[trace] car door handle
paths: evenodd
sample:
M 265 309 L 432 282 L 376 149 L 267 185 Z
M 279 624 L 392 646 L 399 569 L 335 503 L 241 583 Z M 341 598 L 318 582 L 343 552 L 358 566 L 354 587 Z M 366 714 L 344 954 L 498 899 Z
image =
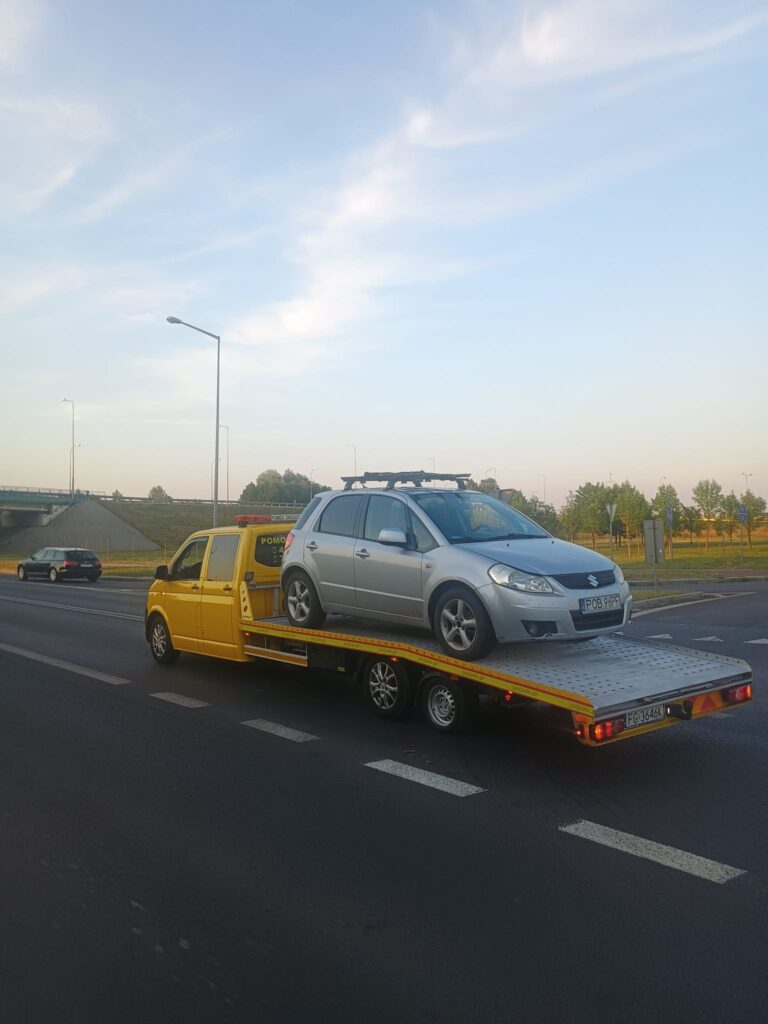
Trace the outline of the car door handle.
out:
M 312 541 L 311 541 L 306 544 L 306 546 L 307 550 L 311 551 L 315 551 L 316 550 L 318 546 L 316 542 Z
M 362 549 L 354 553 L 360 558 L 365 559 L 370 557 L 370 554 L 366 549 Z

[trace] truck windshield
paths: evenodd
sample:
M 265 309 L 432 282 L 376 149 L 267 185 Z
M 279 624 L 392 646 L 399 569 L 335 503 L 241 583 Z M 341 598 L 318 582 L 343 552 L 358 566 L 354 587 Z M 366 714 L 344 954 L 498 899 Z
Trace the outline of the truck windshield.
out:
M 425 490 L 410 494 L 414 501 L 452 544 L 528 538 L 541 538 L 549 536 L 543 529 L 514 508 L 482 492 L 465 491 L 432 492 Z

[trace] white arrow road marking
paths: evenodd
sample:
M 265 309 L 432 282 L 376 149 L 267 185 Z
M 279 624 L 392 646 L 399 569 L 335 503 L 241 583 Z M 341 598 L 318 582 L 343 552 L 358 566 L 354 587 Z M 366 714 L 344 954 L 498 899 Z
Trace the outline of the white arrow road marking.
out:
M 113 685 L 121 685 L 130 684 L 130 680 L 97 671 L 77 664 L 54 658 L 6 644 L 0 642 L 0 650 L 24 658 L 66 671 Z
M 581 820 L 572 824 L 560 827 L 560 831 L 583 838 L 620 851 L 652 861 L 718 884 L 724 884 L 746 873 L 745 871 L 669 846 L 646 840 L 631 834 L 608 828 L 586 820 Z
M 744 643 L 751 644 L 768 644 L 768 638 L 755 639 L 755 640 L 747 641 Z
M 653 635 L 648 637 L 648 639 L 672 639 L 672 635 L 667 633 L 659 634 Z
M 383 772 L 445 792 L 458 797 L 465 797 L 484 792 L 482 788 L 457 780 L 392 760 L 386 759 L 374 762 L 366 763 L 365 766 Z
M 708 636 L 696 637 L 692 638 L 693 641 L 720 642 L 724 642 L 716 635 L 712 635 Z

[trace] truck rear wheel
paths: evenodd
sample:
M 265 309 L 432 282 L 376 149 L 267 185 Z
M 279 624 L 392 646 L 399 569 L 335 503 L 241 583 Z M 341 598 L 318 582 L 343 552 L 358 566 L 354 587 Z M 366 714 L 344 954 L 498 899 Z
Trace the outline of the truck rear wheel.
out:
M 150 619 L 148 635 L 151 652 L 154 660 L 160 664 L 169 664 L 174 662 L 179 658 L 179 653 L 174 647 L 166 623 L 160 615 L 155 615 Z
M 294 572 L 287 578 L 284 589 L 284 600 L 286 615 L 292 626 L 311 628 L 318 627 L 324 622 L 326 615 L 320 604 L 317 592 L 311 580 L 302 572 Z
M 406 667 L 403 663 L 383 656 L 375 656 L 368 659 L 364 666 L 363 675 L 366 697 L 370 707 L 377 716 L 392 720 L 401 719 L 409 712 L 413 704 L 413 686 Z
M 458 681 L 439 674 L 427 676 L 423 684 L 422 695 L 422 704 L 428 721 L 438 732 L 451 733 L 460 731 L 470 724 L 477 706 L 477 695 L 474 690 L 464 686 Z

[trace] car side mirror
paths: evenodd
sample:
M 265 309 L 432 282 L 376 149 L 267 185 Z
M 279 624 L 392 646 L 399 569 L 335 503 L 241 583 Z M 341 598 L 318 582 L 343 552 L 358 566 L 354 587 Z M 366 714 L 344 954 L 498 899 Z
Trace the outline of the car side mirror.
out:
M 155 571 L 154 577 L 156 580 L 167 581 L 169 577 L 168 565 L 158 565 Z
M 387 545 L 405 547 L 409 544 L 404 530 L 393 528 L 385 528 L 380 531 L 377 539 L 379 543 Z

